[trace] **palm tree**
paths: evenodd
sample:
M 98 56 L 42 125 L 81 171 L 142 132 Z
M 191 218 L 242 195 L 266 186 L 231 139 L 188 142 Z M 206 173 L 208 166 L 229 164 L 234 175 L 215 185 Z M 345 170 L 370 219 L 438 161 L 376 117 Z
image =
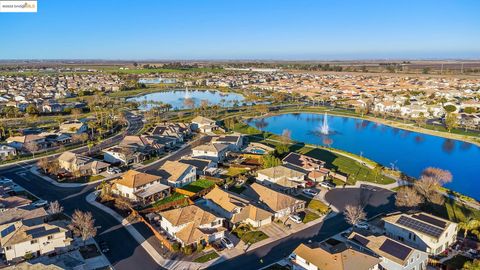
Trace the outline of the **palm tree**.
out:
M 469 220 L 459 223 L 459 228 L 464 230 L 464 242 L 466 239 L 467 235 L 470 230 L 474 230 L 480 227 L 480 222 L 478 219 L 472 218 L 467 219 Z

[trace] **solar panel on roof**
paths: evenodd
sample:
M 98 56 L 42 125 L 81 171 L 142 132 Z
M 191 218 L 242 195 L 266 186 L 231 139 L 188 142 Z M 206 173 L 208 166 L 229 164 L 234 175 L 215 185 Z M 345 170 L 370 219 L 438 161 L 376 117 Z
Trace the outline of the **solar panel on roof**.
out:
M 356 233 L 353 237 L 354 240 L 365 246 L 366 245 L 369 243 L 369 240 L 357 234 Z
M 446 222 L 424 214 L 418 214 L 411 216 L 417 219 L 421 220 L 436 226 L 438 227 L 445 228 L 446 226 Z
M 399 224 L 426 234 L 437 238 L 441 236 L 443 230 L 439 228 L 412 218 L 406 216 L 402 216 L 398 219 L 397 223 Z
M 15 225 L 13 224 L 11 225 L 3 230 L 2 230 L 0 234 L 2 236 L 0 237 L 5 237 L 14 231 L 15 231 Z
M 405 260 L 410 253 L 411 252 L 411 248 L 407 247 L 389 239 L 385 239 L 387 240 L 381 245 L 379 249 L 397 258 L 403 260 L 401 261 Z

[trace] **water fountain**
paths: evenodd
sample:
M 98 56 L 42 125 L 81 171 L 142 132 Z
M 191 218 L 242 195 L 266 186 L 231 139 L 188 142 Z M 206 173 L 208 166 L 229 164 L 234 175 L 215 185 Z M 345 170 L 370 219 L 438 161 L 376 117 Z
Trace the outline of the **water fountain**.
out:
M 323 123 L 320 129 L 320 133 L 325 134 L 323 135 L 328 135 L 329 133 L 329 128 L 327 118 L 327 113 L 325 112 L 323 120 Z
M 184 99 L 189 99 L 190 97 L 189 90 L 188 92 L 188 87 L 186 87 L 185 94 L 184 95 Z

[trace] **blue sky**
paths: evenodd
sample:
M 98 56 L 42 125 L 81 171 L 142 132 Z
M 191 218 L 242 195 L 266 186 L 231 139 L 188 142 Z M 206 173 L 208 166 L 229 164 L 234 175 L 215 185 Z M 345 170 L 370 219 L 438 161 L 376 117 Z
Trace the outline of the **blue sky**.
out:
M 446 0 L 348 0 L 289 0 L 150 0 L 38 0 L 38 14 L 14 14 L 0 13 L 0 59 L 320 59 L 360 59 L 441 58 L 480 58 L 480 1 Z

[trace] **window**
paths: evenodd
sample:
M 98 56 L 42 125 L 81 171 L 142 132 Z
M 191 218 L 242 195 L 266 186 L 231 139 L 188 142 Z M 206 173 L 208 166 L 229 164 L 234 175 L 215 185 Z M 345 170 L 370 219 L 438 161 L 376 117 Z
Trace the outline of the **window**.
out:
M 50 235 L 46 238 L 49 240 L 53 239 L 53 235 Z
M 38 243 L 38 240 L 34 239 L 35 240 L 31 240 L 31 244 L 35 244 Z
M 7 246 L 6 249 L 7 250 L 11 250 L 11 246 Z

